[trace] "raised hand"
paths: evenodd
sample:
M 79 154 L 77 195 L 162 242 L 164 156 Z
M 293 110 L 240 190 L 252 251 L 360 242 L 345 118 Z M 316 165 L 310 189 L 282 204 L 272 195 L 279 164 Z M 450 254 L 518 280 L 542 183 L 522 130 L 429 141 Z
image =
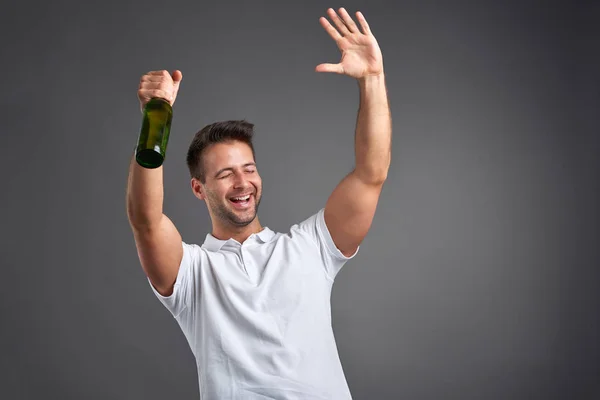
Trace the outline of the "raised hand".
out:
M 383 60 L 381 51 L 377 42 L 370 30 L 368 23 L 360 11 L 356 12 L 356 16 L 361 28 L 360 30 L 356 24 L 344 8 L 340 8 L 337 14 L 332 8 L 328 8 L 327 13 L 333 22 L 335 27 L 324 17 L 319 18 L 320 23 L 327 32 L 335 41 L 342 54 L 341 60 L 338 64 L 326 63 L 320 64 L 314 69 L 318 72 L 330 72 L 347 75 L 357 79 L 383 74 Z
M 171 106 L 173 106 L 183 77 L 181 71 L 176 70 L 171 74 L 165 70 L 158 71 L 150 71 L 141 77 L 137 94 L 140 103 L 142 111 L 147 102 L 154 98 L 161 98 L 167 100 Z

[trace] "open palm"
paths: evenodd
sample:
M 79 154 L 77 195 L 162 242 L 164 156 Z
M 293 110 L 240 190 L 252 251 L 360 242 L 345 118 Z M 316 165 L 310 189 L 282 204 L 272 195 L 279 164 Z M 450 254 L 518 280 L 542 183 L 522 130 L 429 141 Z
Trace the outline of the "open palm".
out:
M 382 54 L 378 44 L 361 12 L 356 13 L 357 19 L 360 25 L 360 30 L 344 8 L 339 8 L 339 15 L 331 8 L 327 10 L 328 15 L 335 25 L 335 27 L 324 17 L 320 17 L 320 23 L 327 32 L 335 41 L 342 54 L 342 58 L 338 64 L 325 63 L 321 64 L 316 67 L 316 72 L 331 72 L 348 75 L 354 78 L 363 78 L 370 75 L 377 75 L 383 73 L 383 65 Z

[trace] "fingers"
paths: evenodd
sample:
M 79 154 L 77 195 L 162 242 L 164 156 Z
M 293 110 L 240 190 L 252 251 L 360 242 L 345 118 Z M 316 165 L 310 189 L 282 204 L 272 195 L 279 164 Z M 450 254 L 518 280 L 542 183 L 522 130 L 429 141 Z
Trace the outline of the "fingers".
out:
M 157 77 L 171 78 L 171 76 L 167 70 L 159 70 L 155 71 L 151 71 L 147 72 L 146 76 Z
M 331 24 L 326 18 L 322 17 L 319 20 L 322 26 L 333 39 L 337 41 L 344 36 L 360 33 L 367 35 L 371 34 L 369 26 L 364 16 L 360 11 L 356 12 L 357 19 L 360 25 L 360 29 L 345 9 L 346 8 L 340 8 L 337 13 L 331 8 L 327 9 L 327 14 L 335 26 L 332 26 Z
M 342 20 L 335 11 L 331 8 L 330 7 L 327 11 L 328 15 L 335 25 L 338 31 L 342 36 L 346 36 L 351 32 Z
M 143 75 L 140 81 L 141 82 L 163 82 L 166 78 L 162 76 L 146 74 L 147 75 Z
M 159 90 L 163 90 L 167 86 L 161 81 L 141 81 L 138 89 L 155 90 L 153 89 Z
M 150 71 L 141 77 L 137 94 L 142 108 L 146 105 L 145 104 L 153 98 L 161 98 L 167 100 L 172 105 L 174 104 L 182 77 L 181 71 L 175 70 L 172 75 L 167 70 L 161 70 L 159 71 Z
M 359 30 L 355 23 L 352 19 L 348 13 L 344 8 L 340 8 L 339 10 L 339 14 L 344 24 L 350 32 L 355 33 L 359 32 Z
M 342 37 L 338 31 L 338 30 L 334 28 L 326 18 L 322 17 L 319 20 L 321 24 L 326 31 L 334 41 L 337 41 L 342 38 Z
M 158 81 L 167 80 L 171 79 L 174 83 L 182 80 L 182 73 L 178 70 L 174 70 L 172 74 L 165 70 L 159 71 L 151 71 L 142 76 L 141 80 L 146 81 Z
M 369 26 L 363 14 L 359 11 L 356 12 L 357 18 L 361 26 L 362 30 L 365 35 L 370 35 L 371 33 L 370 27 Z
M 138 97 L 140 101 L 144 105 L 153 98 L 159 98 L 164 99 L 168 101 L 172 104 L 172 92 L 161 89 L 139 89 L 138 92 Z

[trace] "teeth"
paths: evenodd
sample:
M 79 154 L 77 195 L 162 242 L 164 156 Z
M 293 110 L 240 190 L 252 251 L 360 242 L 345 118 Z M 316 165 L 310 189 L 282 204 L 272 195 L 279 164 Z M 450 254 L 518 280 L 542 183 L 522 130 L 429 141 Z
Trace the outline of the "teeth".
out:
M 245 195 L 247 196 L 239 197 L 235 197 L 232 199 L 240 201 L 244 201 L 249 199 L 250 195 Z

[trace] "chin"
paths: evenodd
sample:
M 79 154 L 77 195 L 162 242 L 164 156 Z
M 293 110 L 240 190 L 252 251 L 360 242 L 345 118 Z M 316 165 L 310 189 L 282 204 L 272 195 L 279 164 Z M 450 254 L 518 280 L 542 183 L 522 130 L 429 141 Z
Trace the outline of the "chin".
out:
M 239 227 L 243 227 L 248 225 L 254 221 L 256 217 L 256 211 L 254 207 L 252 209 L 244 210 L 237 210 L 229 208 L 223 213 L 220 214 L 223 220 L 235 226 Z
M 230 218 L 230 222 L 232 222 L 235 226 L 242 227 L 247 226 L 252 223 L 255 219 L 256 216 L 254 215 L 250 218 L 241 218 L 237 216 L 235 217 L 237 218 Z

